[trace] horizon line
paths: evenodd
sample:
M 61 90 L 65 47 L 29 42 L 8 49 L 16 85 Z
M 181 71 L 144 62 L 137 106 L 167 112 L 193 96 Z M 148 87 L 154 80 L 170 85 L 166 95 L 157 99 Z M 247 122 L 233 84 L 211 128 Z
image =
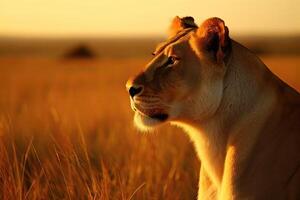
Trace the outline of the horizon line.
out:
M 123 39 L 150 39 L 165 38 L 167 34 L 144 34 L 122 35 L 110 35 L 102 34 L 104 35 L 98 34 L 100 35 L 92 34 L 83 34 L 85 35 L 79 34 L 67 34 L 51 35 L 53 34 L 45 35 L 20 35 L 16 34 L 12 35 L 6 34 L 1 34 L 0 32 L 0 39 L 71 39 Z M 300 32 L 298 33 L 248 33 L 230 34 L 234 37 L 300 37 Z

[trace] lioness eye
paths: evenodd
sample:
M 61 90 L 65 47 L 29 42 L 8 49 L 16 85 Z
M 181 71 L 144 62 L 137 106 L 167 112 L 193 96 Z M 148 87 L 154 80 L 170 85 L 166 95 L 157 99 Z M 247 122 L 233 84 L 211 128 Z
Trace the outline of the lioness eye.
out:
M 177 60 L 178 62 L 179 58 L 174 56 L 169 56 L 167 61 L 166 64 L 167 65 L 173 65 Z

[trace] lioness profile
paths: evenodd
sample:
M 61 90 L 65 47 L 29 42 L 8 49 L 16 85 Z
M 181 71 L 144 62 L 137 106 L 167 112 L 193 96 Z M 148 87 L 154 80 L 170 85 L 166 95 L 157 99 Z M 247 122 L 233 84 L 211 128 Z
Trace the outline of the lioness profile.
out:
M 201 162 L 198 199 L 260 199 L 264 200 L 285 199 L 300 199 L 300 95 L 277 77 L 263 64 L 261 60 L 247 49 L 229 37 L 229 32 L 223 21 L 218 18 L 209 18 L 198 27 L 192 17 L 176 18 L 172 22 L 169 38 L 155 49 L 153 58 L 139 74 L 129 79 L 126 85 L 130 94 L 131 106 L 135 113 L 134 119 L 136 126 L 143 130 L 151 129 L 163 123 L 170 122 L 183 128 L 188 134 L 195 146 L 197 154 Z

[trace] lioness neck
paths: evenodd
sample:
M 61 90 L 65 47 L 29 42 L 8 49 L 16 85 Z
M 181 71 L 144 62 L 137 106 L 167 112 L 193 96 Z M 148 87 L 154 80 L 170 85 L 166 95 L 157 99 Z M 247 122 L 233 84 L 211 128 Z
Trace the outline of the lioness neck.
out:
M 267 118 L 272 111 L 276 99 L 273 85 L 277 82 L 265 77 L 273 77 L 272 73 L 266 68 L 264 64 L 247 49 L 236 42 L 232 41 L 232 48 L 231 57 L 227 65 L 227 70 L 223 84 L 223 94 L 221 102 L 217 110 L 214 115 L 204 121 L 199 119 L 193 115 L 191 117 L 175 123 L 184 128 L 194 143 L 198 156 L 201 160 L 201 164 L 205 169 L 214 184 L 219 188 L 227 181 L 231 178 L 223 176 L 228 167 L 225 162 L 229 162 L 231 166 L 239 162 L 239 170 L 241 170 L 247 161 L 247 155 L 250 153 L 258 135 Z M 239 155 L 234 154 L 229 158 L 229 151 L 234 151 L 238 149 Z

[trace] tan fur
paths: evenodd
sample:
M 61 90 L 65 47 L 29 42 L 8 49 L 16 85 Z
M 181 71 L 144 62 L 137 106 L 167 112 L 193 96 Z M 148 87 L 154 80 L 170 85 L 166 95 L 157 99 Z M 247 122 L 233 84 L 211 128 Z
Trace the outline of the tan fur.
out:
M 173 40 L 157 50 L 153 59 L 140 74 L 131 78 L 127 83 L 127 88 L 139 86 L 143 87 L 143 91 L 131 99 L 132 107 L 135 111 L 135 121 L 137 126 L 144 130 L 151 129 L 163 123 L 170 122 L 181 127 L 187 132 L 194 144 L 201 164 L 198 199 L 296 199 L 300 199 L 300 95 L 293 89 L 279 79 L 253 54 L 246 48 L 229 38 L 228 29 L 222 20 L 217 18 L 212 18 L 205 21 L 199 28 L 194 27 L 190 30 L 183 28 L 173 36 Z M 172 64 L 164 66 L 170 56 L 178 59 Z M 167 113 L 168 119 L 152 117 Z M 182 35 L 183 31 L 188 31 Z

